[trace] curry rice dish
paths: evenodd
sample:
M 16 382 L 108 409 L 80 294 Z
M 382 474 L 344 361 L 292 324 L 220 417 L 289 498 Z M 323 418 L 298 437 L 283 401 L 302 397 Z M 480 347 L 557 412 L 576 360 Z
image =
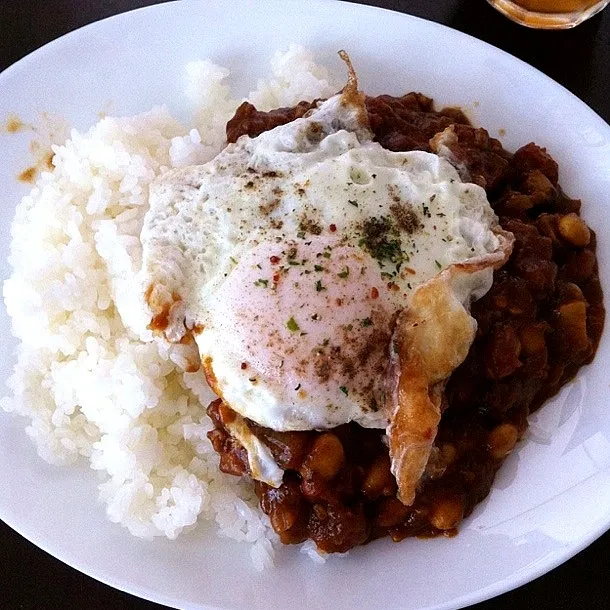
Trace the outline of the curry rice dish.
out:
M 558 166 L 543 148 L 531 143 L 512 154 L 455 108 L 437 110 L 425 95 L 364 97 L 347 58 L 350 74 L 348 83 L 339 95 L 321 91 L 316 100 L 264 112 L 244 101 L 226 124 L 227 148 L 205 163 L 161 172 L 150 184 L 148 209 L 140 215 L 141 269 L 138 275 L 150 337 L 160 350 L 183 349 L 179 365 L 191 377 L 203 376 L 219 398 L 205 401 L 212 426 L 207 432 L 223 473 L 250 480 L 261 506 L 282 543 L 312 540 L 321 552 L 341 552 L 379 537 L 454 535 L 461 520 L 489 493 L 496 472 L 527 429 L 527 417 L 593 358 L 603 328 L 604 310 L 595 252 L 595 235 L 579 216 L 580 202 L 567 197 L 558 184 Z

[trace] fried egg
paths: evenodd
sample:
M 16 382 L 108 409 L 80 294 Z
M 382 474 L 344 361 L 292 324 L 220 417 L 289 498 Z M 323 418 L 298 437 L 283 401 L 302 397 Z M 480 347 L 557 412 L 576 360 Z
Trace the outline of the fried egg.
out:
M 240 416 L 233 433 L 247 447 L 253 476 L 278 486 L 282 475 L 263 445 L 251 439 L 241 417 L 278 431 L 327 429 L 352 421 L 366 427 L 387 428 L 391 413 L 388 404 L 390 355 L 397 318 L 408 305 L 415 292 L 445 271 L 497 254 L 504 246 L 495 216 L 481 187 L 461 181 L 457 171 L 446 159 L 428 152 L 390 152 L 372 140 L 363 105 L 363 96 L 349 86 L 341 93 L 319 104 L 309 115 L 251 138 L 244 135 L 207 164 L 166 173 L 151 186 L 150 204 L 141 237 L 143 248 L 143 283 L 151 310 L 152 327 L 161 330 L 169 341 L 178 342 L 190 333 L 195 339 L 210 387 Z M 459 290 L 465 308 L 492 286 L 493 263 L 461 276 Z M 434 319 L 437 335 L 442 336 L 442 317 Z

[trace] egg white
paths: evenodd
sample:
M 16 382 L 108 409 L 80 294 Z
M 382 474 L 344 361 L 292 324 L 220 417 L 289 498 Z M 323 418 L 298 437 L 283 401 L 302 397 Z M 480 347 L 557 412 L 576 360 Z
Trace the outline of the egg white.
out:
M 195 338 L 214 388 L 238 414 L 278 431 L 323 429 L 354 421 L 366 427 L 384 428 L 389 421 L 383 407 L 389 343 L 396 315 L 406 306 L 413 291 L 448 266 L 496 251 L 499 242 L 492 230 L 498 223 L 482 188 L 461 181 L 455 168 L 445 159 L 427 152 L 391 152 L 380 147 L 338 95 L 323 103 L 308 116 L 251 138 L 244 136 L 205 165 L 166 174 L 151 188 L 150 207 L 142 233 L 145 284 L 162 286 L 167 294 L 178 295 L 180 306 L 174 309 L 165 336 L 178 341 L 187 329 L 196 329 Z M 491 286 L 492 269 L 462 288 L 475 299 Z

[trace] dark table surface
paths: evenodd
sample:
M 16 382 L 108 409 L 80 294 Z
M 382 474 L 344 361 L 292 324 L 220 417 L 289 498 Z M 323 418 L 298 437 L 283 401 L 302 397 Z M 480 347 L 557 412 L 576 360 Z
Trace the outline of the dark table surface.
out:
M 569 89 L 610 123 L 610 8 L 576 29 L 562 32 L 546 32 L 529 30 L 513 24 L 494 11 L 482 0 L 369 0 L 361 3 L 385 7 L 439 22 L 467 33 L 501 48 L 536 67 Z M 0 610 L 102 609 L 107 610 L 159 610 L 163 607 L 112 589 L 81 574 L 38 549 L 0 521 Z M 80 26 L 114 14 L 160 2 L 139 0 L 0 0 L 0 71 L 42 45 Z M 516 590 L 475 606 L 476 610 L 492 610 L 508 608 L 582 608 L 593 609 L 610 607 L 610 532 L 572 559 L 548 574 Z

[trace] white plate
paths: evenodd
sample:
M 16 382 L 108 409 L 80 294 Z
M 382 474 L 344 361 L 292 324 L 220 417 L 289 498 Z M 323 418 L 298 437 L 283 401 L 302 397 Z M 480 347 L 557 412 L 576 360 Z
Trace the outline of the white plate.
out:
M 606 332 L 595 361 L 537 417 L 553 434 L 547 445 L 530 439 L 504 466 L 490 496 L 465 523 L 457 539 L 378 541 L 320 566 L 311 564 L 292 546 L 281 551 L 277 569 L 262 575 L 253 571 L 246 548 L 216 537 L 203 523 L 196 533 L 175 541 L 140 541 L 106 520 L 97 499 L 95 473 L 81 469 L 50 467 L 38 459 L 23 432 L 22 422 L 0 415 L 0 517 L 37 545 L 76 568 L 112 586 L 161 603 L 182 608 L 282 608 L 297 605 L 309 608 L 446 608 L 464 606 L 511 589 L 557 566 L 595 539 L 610 526 L 610 494 L 599 491 L 610 489 L 609 344 Z M 26 58 L 0 75 L 0 121 L 13 111 L 26 120 L 35 120 L 41 110 L 60 113 L 81 129 L 93 123 L 109 100 L 114 113 L 125 114 L 145 110 L 157 103 L 167 103 L 173 112 L 183 113 L 183 67 L 187 60 L 208 57 L 232 68 L 244 94 L 249 84 L 268 71 L 267 60 L 272 51 L 295 41 L 310 47 L 340 76 L 344 69 L 334 53 L 348 48 L 365 90 L 372 93 L 420 90 L 443 102 L 467 107 L 472 118 L 495 135 L 505 128 L 504 144 L 510 149 L 533 140 L 547 147 L 561 165 L 561 182 L 569 193 L 583 198 L 585 217 L 600 235 L 599 260 L 607 293 L 610 286 L 610 217 L 607 206 L 610 189 L 610 128 L 584 104 L 542 74 L 497 49 L 445 27 L 388 11 L 331 1 L 287 2 L 283 0 L 219 0 L 160 5 L 99 22 L 59 39 Z M 26 135 L 1 135 L 2 150 L 0 268 L 3 279 L 7 274 L 8 224 L 24 187 L 13 179 L 28 160 Z M 9 350 L 1 350 L 0 370 L 5 377 L 14 362 Z M 4 342 L 10 328 L 4 309 L 0 309 L 0 329 Z

